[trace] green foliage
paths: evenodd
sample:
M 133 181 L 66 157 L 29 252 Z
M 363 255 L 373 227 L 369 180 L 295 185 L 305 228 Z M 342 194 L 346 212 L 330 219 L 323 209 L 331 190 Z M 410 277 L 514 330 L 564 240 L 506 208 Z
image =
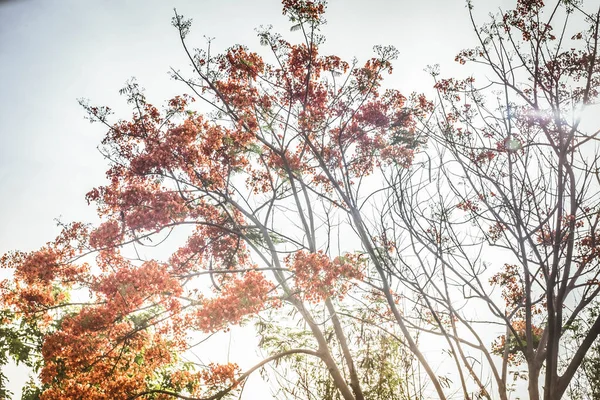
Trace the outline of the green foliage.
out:
M 574 400 L 595 399 L 600 399 L 600 340 L 596 339 L 586 354 L 579 369 L 571 383 L 568 391 L 569 397 Z M 597 302 L 592 305 L 583 319 L 572 324 L 568 328 L 568 332 L 569 338 L 567 342 L 577 346 L 582 342 L 590 327 L 600 313 L 600 303 Z
M 587 382 L 587 393 L 592 399 L 600 399 L 600 340 L 597 339 L 586 354 L 581 366 L 581 374 L 584 375 Z M 588 313 L 587 320 L 586 322 L 591 325 L 598 316 L 600 312 L 600 303 L 597 303 L 592 307 Z M 587 334 L 587 329 L 586 328 L 582 332 L 578 333 L 580 340 L 586 332 Z
M 32 379 L 30 379 L 23 388 L 22 393 L 21 400 L 39 400 L 42 391 L 40 387 L 36 385 L 35 381 Z
M 7 365 L 11 360 L 18 364 L 23 364 L 31 368 L 35 371 L 38 371 L 41 365 L 41 359 L 40 355 L 42 339 L 42 333 L 34 321 L 27 321 L 17 318 L 10 310 L 0 310 L 0 367 Z M 12 393 L 6 388 L 7 378 L 0 370 L 0 399 L 7 399 L 11 398 Z M 35 394 L 35 385 L 31 382 L 27 385 L 22 398 L 26 400 L 31 400 L 36 399 Z
M 422 392 L 415 380 L 418 374 L 416 360 L 398 339 L 388 331 L 382 330 L 383 324 L 368 318 L 368 312 L 356 306 L 346 309 L 338 304 L 341 311 L 338 315 L 349 345 L 365 399 L 370 400 L 420 400 Z M 279 399 L 312 399 L 334 400 L 343 399 L 325 365 L 317 357 L 300 354 L 295 354 L 274 362 L 272 370 L 266 369 L 261 372 L 265 380 L 276 380 L 278 389 L 274 396 Z M 315 349 L 317 345 L 311 332 L 302 321 L 294 322 L 293 315 L 282 315 L 272 316 L 276 323 L 263 320 L 257 324 L 257 330 L 261 338 L 259 346 L 270 354 L 275 354 L 297 348 L 310 348 Z M 322 328 L 336 359 L 343 359 L 343 353 L 332 326 L 326 323 Z M 330 321 L 330 316 L 325 311 L 315 314 L 319 320 Z M 347 381 L 349 380 L 347 367 L 343 372 Z

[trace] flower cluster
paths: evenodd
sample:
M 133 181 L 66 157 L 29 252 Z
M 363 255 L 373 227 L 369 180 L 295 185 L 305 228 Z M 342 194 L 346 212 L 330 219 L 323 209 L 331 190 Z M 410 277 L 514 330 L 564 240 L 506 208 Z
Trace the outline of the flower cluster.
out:
M 336 257 L 333 261 L 322 251 L 311 253 L 304 251 L 300 251 L 286 258 L 286 262 L 291 270 L 295 272 L 295 279 L 296 285 L 301 291 L 304 298 L 309 301 L 314 302 L 318 302 L 333 296 L 342 296 L 347 292 L 350 287 L 350 280 L 354 279 L 359 280 L 363 278 L 362 268 L 363 264 L 359 255 L 348 254 L 344 256 Z
M 502 289 L 502 296 L 506 303 L 507 307 L 513 308 L 521 305 L 523 298 L 523 283 L 519 273 L 519 267 L 516 265 L 508 264 L 504 264 L 503 270 L 500 272 L 492 276 L 489 281 L 493 285 L 499 285 Z
M 198 308 L 191 312 L 188 323 L 196 329 L 209 333 L 224 329 L 231 324 L 239 324 L 245 316 L 258 313 L 265 308 L 269 300 L 269 293 L 273 288 L 273 284 L 269 282 L 260 271 L 251 270 L 246 272 L 240 277 L 233 278 L 225 282 L 217 296 L 209 299 L 200 299 Z
M 519 365 L 524 361 L 523 350 L 527 345 L 526 332 L 527 327 L 524 319 L 516 319 L 511 323 L 513 331 L 517 334 L 511 333 L 507 343 L 506 335 L 502 335 L 495 340 L 492 345 L 492 351 L 494 354 L 502 356 L 506 350 L 508 354 L 508 362 L 512 365 Z M 534 349 L 537 347 L 540 342 L 544 329 L 535 325 L 531 325 L 532 341 L 532 345 Z

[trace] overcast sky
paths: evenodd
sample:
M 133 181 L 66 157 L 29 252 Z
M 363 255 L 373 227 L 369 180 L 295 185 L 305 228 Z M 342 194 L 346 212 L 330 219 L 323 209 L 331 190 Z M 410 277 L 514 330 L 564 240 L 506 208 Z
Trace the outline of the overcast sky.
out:
M 12 249 L 34 250 L 53 237 L 58 231 L 52 219 L 95 221 L 94 208 L 87 206 L 83 195 L 93 187 L 103 184 L 106 164 L 96 149 L 104 132 L 101 126 L 88 124 L 77 98 L 88 98 L 95 104 L 112 106 L 118 117 L 128 118 L 129 110 L 117 91 L 134 75 L 145 89 L 149 101 L 159 105 L 172 95 L 186 92 L 186 88 L 170 79 L 167 73 L 170 67 L 186 70 L 188 66 L 175 29 L 169 24 L 174 8 L 194 20 L 190 41 L 193 47 L 204 47 L 203 35 L 215 38 L 214 47 L 221 50 L 238 43 L 260 49 L 254 29 L 262 25 L 271 25 L 294 41 L 278 0 L 28 0 L 0 1 L 0 254 Z M 389 84 L 405 92 L 430 90 L 432 83 L 423 69 L 429 64 L 440 63 L 444 75 L 469 73 L 452 61 L 458 51 L 475 43 L 464 0 L 331 0 L 326 17 L 328 24 L 324 30 L 328 41 L 321 51 L 339 55 L 348 60 L 355 57 L 363 61 L 372 56 L 372 45 L 393 44 L 401 51 Z M 500 1 L 474 0 L 480 16 L 499 9 Z M 22 369 L 11 368 L 8 372 L 14 389 L 26 379 Z

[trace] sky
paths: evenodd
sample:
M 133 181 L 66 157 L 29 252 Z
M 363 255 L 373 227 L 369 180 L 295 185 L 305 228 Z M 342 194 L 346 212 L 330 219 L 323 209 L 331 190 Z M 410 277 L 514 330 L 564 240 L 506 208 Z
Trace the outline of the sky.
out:
M 34 250 L 55 236 L 58 231 L 54 219 L 96 222 L 94 207 L 87 206 L 84 195 L 92 188 L 103 184 L 107 164 L 96 148 L 104 132 L 101 126 L 89 124 L 76 99 L 87 98 L 94 104 L 108 105 L 115 110 L 117 117 L 127 118 L 130 114 L 124 99 L 117 93 L 132 76 L 145 88 L 149 101 L 160 104 L 174 94 L 186 93 L 186 88 L 169 77 L 169 67 L 188 71 L 189 66 L 178 40 L 177 32 L 170 23 L 174 8 L 194 21 L 189 39 L 191 47 L 204 47 L 205 37 L 214 37 L 213 48 L 219 51 L 235 44 L 243 44 L 255 49 L 260 48 L 254 29 L 262 25 L 270 25 L 293 40 L 286 18 L 282 16 L 278 0 L 101 0 L 0 0 L 0 254 L 13 249 Z M 431 90 L 432 81 L 424 70 L 427 65 L 441 63 L 443 75 L 468 74 L 468 70 L 453 61 L 458 51 L 476 43 L 464 0 L 369 0 L 330 0 L 326 17 L 328 22 L 323 31 L 328 40 L 321 50 L 349 60 L 355 57 L 363 61 L 372 56 L 372 45 L 394 45 L 400 50 L 400 57 L 387 84 L 406 93 Z M 476 11 L 482 22 L 486 14 L 510 3 L 504 0 L 475 0 Z M 14 390 L 27 378 L 25 369 L 11 367 L 7 372 Z

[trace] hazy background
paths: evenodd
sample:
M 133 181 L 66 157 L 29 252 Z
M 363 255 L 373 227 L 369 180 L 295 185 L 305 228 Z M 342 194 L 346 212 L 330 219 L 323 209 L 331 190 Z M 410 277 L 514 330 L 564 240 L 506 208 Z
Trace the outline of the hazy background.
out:
M 94 207 L 88 207 L 83 195 L 93 187 L 103 184 L 106 164 L 96 149 L 104 131 L 100 125 L 90 125 L 76 99 L 87 98 L 94 104 L 111 106 L 119 118 L 128 118 L 131 111 L 117 92 L 132 75 L 145 87 L 149 102 L 160 105 L 172 95 L 188 92 L 187 88 L 168 77 L 169 66 L 189 72 L 189 66 L 179 42 L 177 31 L 169 24 L 174 9 L 195 21 L 188 40 L 191 47 L 205 47 L 204 35 L 215 38 L 213 50 L 220 51 L 238 42 L 261 51 L 254 29 L 262 25 L 272 25 L 292 42 L 300 39 L 290 31 L 278 0 L 26 0 L 0 1 L 0 254 L 12 249 L 31 250 L 38 248 L 58 233 L 53 219 L 95 221 Z M 329 3 L 324 32 L 328 40 L 322 48 L 322 53 L 334 53 L 350 61 L 354 56 L 363 61 L 372 56 L 372 45 L 393 44 L 400 50 L 400 58 L 395 64 L 393 74 L 385 83 L 406 92 L 431 90 L 432 82 L 423 69 L 430 64 L 441 63 L 443 75 L 468 75 L 470 70 L 453 62 L 458 50 L 476 44 L 464 0 L 369 0 L 333 0 Z M 246 369 L 258 356 L 252 332 L 240 332 L 232 345 L 232 359 Z M 10 366 L 7 372 L 16 399 L 20 397 L 18 389 L 27 378 L 27 370 Z M 474 0 L 482 23 L 487 13 L 512 2 Z M 256 398 L 252 393 L 265 395 L 261 380 L 254 377 L 247 388 L 248 398 Z M 0 278 L 8 276 L 6 271 L 0 271 Z

